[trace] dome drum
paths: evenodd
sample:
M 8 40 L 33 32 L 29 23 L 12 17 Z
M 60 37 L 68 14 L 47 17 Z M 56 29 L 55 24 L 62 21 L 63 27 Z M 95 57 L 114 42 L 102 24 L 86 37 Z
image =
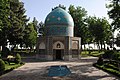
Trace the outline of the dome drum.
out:
M 73 27 L 70 27 L 62 26 L 63 27 L 59 26 L 55 27 L 57 26 L 50 26 L 48 27 L 47 28 L 46 35 L 49 36 L 71 36 L 72 38 L 73 34 Z

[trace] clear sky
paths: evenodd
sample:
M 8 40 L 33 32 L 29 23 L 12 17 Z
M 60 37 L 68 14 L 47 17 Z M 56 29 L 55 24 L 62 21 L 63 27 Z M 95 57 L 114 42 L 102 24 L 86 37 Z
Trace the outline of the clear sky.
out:
M 37 17 L 36 18 L 39 22 L 41 21 L 45 22 L 44 21 L 48 13 L 50 13 L 52 8 L 58 6 L 60 4 L 64 5 L 65 7 L 66 5 L 67 11 L 68 9 L 71 4 L 75 6 L 76 8 L 76 6 L 80 6 L 86 9 L 86 10 L 88 14 L 88 15 L 92 16 L 96 15 L 95 16 L 102 18 L 102 17 L 106 17 L 108 18 L 107 14 L 107 10 L 108 10 L 105 5 L 106 5 L 107 1 L 108 0 L 22 0 L 20 1 L 24 2 L 24 8 L 25 6 L 27 16 L 30 17 L 31 20 L 33 20 L 33 17 Z

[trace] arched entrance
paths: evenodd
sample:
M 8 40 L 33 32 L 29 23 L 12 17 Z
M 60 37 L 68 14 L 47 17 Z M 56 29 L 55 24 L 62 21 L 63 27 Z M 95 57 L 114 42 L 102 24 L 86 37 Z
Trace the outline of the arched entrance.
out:
M 55 57 L 57 58 L 54 60 L 62 60 L 62 55 L 61 50 L 56 50 Z
M 53 46 L 53 59 L 56 60 L 63 60 L 64 52 L 64 44 L 62 42 L 58 41 L 54 43 Z

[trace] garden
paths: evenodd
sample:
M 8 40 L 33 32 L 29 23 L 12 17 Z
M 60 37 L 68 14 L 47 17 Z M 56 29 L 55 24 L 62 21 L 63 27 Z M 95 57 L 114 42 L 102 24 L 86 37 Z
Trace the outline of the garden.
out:
M 93 66 L 103 70 L 104 71 L 115 75 L 119 77 L 120 77 L 120 52 L 119 51 L 111 50 L 108 50 L 104 51 L 104 54 L 101 54 L 99 57 L 97 62 L 93 64 Z
M 20 54 L 16 54 L 15 56 L 10 55 L 9 54 L 7 58 L 0 58 L 0 75 L 2 75 L 10 71 L 12 71 L 12 70 L 17 68 L 25 64 L 21 61 L 21 57 Z
M 98 58 L 97 62 L 93 64 L 93 66 L 106 72 L 110 73 L 119 77 L 120 75 L 120 54 L 119 50 L 114 49 L 112 50 L 101 50 L 103 51 L 95 50 L 85 50 L 81 52 L 81 56 L 84 57 L 88 57 L 93 56 L 94 57 L 98 57 Z

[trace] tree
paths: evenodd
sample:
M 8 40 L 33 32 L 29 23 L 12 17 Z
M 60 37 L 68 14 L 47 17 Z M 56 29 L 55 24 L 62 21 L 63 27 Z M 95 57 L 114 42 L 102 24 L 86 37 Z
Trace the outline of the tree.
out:
M 38 22 L 36 18 L 37 17 L 34 17 L 32 22 L 35 30 L 38 32 L 39 27 L 38 26 Z
M 45 36 L 45 26 L 43 22 L 40 22 L 38 26 L 38 35 L 41 36 Z
M 105 45 L 104 41 L 105 43 L 105 41 L 109 41 L 111 36 L 112 36 L 111 28 L 109 22 L 104 18 L 100 19 L 102 18 L 91 17 L 90 16 L 87 20 L 89 30 L 92 35 L 92 37 L 94 40 L 95 43 L 96 41 L 100 50 L 100 48 L 99 44 L 101 44 L 101 50 L 102 48 L 103 43 Z M 104 47 L 105 49 L 105 46 Z
M 23 42 L 24 30 L 28 21 L 27 17 L 26 19 L 27 16 L 25 14 L 24 3 L 23 2 L 19 2 L 19 0 L 10 0 L 10 18 L 11 26 L 9 30 L 8 39 L 11 45 L 13 45 L 12 50 L 13 51 L 17 44 L 21 44 L 22 40 Z
M 120 47 L 120 31 L 117 35 L 116 41 L 115 42 L 118 47 Z
M 108 10 L 109 9 L 108 13 L 109 17 L 113 20 L 111 25 L 113 26 L 113 31 L 117 30 L 115 29 L 120 29 L 120 0 L 108 0 L 110 1 L 109 5 L 107 5 Z
M 26 46 L 26 48 L 30 47 L 30 49 L 33 49 L 34 45 L 35 47 L 37 37 L 37 33 L 35 29 L 34 28 L 33 23 L 28 23 L 27 27 L 25 29 L 24 33 L 25 33 L 24 37 L 24 41 L 23 41 Z
M 34 30 L 36 30 L 38 36 L 44 36 L 45 34 L 45 26 L 43 22 L 41 21 L 39 24 L 36 18 L 34 17 L 32 22 L 34 27 Z
M 52 11 L 55 9 L 60 7 L 61 8 L 65 10 L 66 10 L 66 7 L 64 5 L 58 4 L 60 5 L 53 8 L 52 7 Z
M 86 34 L 87 30 L 87 27 L 85 23 L 84 22 L 85 18 L 87 14 L 87 11 L 83 8 L 79 6 L 75 8 L 74 5 L 70 5 L 69 10 L 69 12 L 73 18 L 75 26 L 74 24 L 74 35 L 77 37 L 81 37 L 82 41 L 82 44 L 87 43 L 85 42 L 87 38 L 85 37 L 87 33 Z
M 10 11 L 10 4 L 9 0 L 0 0 L 0 46 L 2 46 L 2 51 L 4 52 L 5 51 L 5 47 L 7 44 L 7 39 L 10 26 L 10 21 L 9 17 Z

